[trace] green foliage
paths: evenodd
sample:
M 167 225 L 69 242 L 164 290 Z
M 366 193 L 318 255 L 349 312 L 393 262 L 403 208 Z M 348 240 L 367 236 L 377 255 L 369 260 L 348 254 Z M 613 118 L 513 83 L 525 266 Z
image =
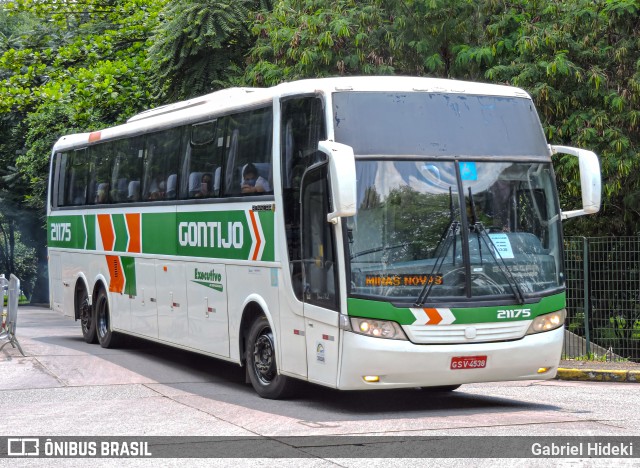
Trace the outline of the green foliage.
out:
M 482 47 L 470 54 L 472 47 L 482 35 L 483 19 L 482 11 L 474 0 L 414 0 L 409 2 L 401 1 L 394 2 L 392 13 L 395 20 L 395 36 L 402 53 L 397 58 L 396 63 L 402 73 L 422 75 L 426 74 L 444 77 L 468 77 L 479 78 L 478 71 L 480 67 L 491 62 L 493 57 L 490 48 Z
M 138 0 L 114 2 L 88 2 L 81 4 L 57 4 L 23 0 L 15 4 L 14 16 L 40 17 L 41 22 L 51 22 L 49 33 L 43 34 L 40 42 L 47 46 L 37 48 L 7 49 L 0 58 L 0 69 L 8 76 L 0 82 L 0 112 L 16 116 L 16 137 L 22 135 L 21 142 L 26 148 L 26 153 L 18 157 L 16 164 L 25 184 L 23 194 L 30 207 L 42 213 L 46 184 L 47 168 L 51 146 L 59 136 L 72 131 L 88 131 L 123 122 L 127 117 L 153 104 L 146 50 L 150 46 L 149 35 L 160 7 L 154 2 Z
M 391 34 L 393 21 L 384 7 L 384 2 L 377 0 L 356 1 L 352 0 L 340 0 L 329 2 L 322 0 L 284 0 L 276 3 L 271 13 L 258 18 L 252 30 L 257 40 L 250 53 L 250 61 L 245 74 L 245 81 L 253 85 L 262 86 L 273 85 L 286 80 L 337 75 L 362 74 L 390 74 L 394 72 L 395 37 Z
M 10 194 L 21 209 L 18 219 L 14 219 L 7 203 L 1 204 L 0 213 L 11 222 L 10 227 L 17 233 L 15 239 L 23 238 L 36 252 L 37 262 L 25 251 L 20 251 L 18 244 L 8 249 L 10 272 L 19 271 L 19 262 L 30 258 L 42 285 L 46 262 L 44 223 L 44 208 L 50 152 L 53 144 L 59 137 L 70 132 L 87 131 L 122 123 L 126 118 L 153 103 L 149 64 L 146 60 L 150 34 L 162 4 L 149 0 L 85 0 L 81 3 L 44 2 L 36 0 L 21 0 L 5 4 L 0 19 L 0 31 L 7 40 L 0 43 L 0 162 L 15 169 L 10 181 L 7 177 L 0 178 L 0 193 Z M 45 292 L 39 301 L 47 301 L 46 288 L 36 287 L 36 291 Z
M 634 234 L 640 230 L 640 179 L 637 175 L 640 163 L 637 156 L 639 143 L 637 106 L 640 99 L 640 48 L 640 32 L 637 27 L 640 13 L 637 3 L 624 0 L 573 0 L 566 2 L 514 2 L 511 7 L 493 15 L 490 24 L 486 29 L 488 46 L 494 50 L 494 65 L 487 69 L 486 76 L 489 80 L 509 83 L 529 90 L 537 105 L 548 138 L 553 142 L 593 149 L 600 157 L 604 180 L 603 191 L 603 211 L 598 217 L 566 223 L 567 232 L 576 234 Z M 561 157 L 556 162 L 563 207 L 579 206 L 579 184 L 577 160 L 571 157 Z
M 32 240 L 25 240 L 19 230 L 15 219 L 10 219 L 0 216 L 0 245 L 7 247 L 7 251 L 1 251 L 0 256 L 0 268 L 5 272 L 13 272 L 21 281 L 21 286 L 27 297 L 31 297 L 38 273 L 37 268 L 37 250 L 31 246 Z M 13 248 L 7 240 L 7 231 L 11 229 L 14 231 Z M 11 248 L 14 251 L 10 252 L 14 260 L 11 262 L 7 254 Z M 8 277 L 8 273 L 4 274 Z M 11 223 L 14 223 L 12 227 Z
M 246 50 L 250 45 L 251 38 L 249 30 L 250 20 L 259 12 L 263 12 L 269 7 L 268 2 L 257 2 L 253 0 L 182 0 L 174 2 L 169 2 L 161 15 L 163 19 L 155 29 L 149 54 L 149 59 L 153 65 L 154 72 L 152 80 L 158 89 L 163 91 L 168 100 L 184 99 L 204 94 L 228 85 L 234 74 L 242 66 Z

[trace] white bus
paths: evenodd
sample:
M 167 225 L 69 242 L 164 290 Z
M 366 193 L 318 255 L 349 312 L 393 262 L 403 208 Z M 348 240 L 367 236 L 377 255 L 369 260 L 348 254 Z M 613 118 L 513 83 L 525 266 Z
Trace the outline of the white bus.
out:
M 548 145 L 530 95 L 518 88 L 476 83 L 411 77 L 346 77 L 290 82 L 266 89 L 235 88 L 140 113 L 119 127 L 61 137 L 53 147 L 48 200 L 49 264 L 52 308 L 80 320 L 84 339 L 111 348 L 123 333 L 245 365 L 248 377 L 260 397 L 279 398 L 291 394 L 298 379 L 344 390 L 414 387 L 452 391 L 463 383 L 554 378 L 563 342 L 565 307 L 561 219 L 598 211 L 600 203 L 600 171 L 597 157 L 590 151 Z M 560 211 L 551 159 L 556 151 L 579 158 L 583 207 L 573 211 Z

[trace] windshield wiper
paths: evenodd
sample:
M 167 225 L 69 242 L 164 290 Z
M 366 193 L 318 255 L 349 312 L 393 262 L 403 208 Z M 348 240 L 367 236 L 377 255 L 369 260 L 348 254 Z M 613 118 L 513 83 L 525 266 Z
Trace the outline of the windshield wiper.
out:
M 521 289 L 519 284 L 506 263 L 497 249 L 493 248 L 493 242 L 486 231 L 482 223 L 476 219 L 476 214 L 474 201 L 471 189 L 469 186 L 469 197 L 473 224 L 472 227 L 477 234 L 478 238 L 478 246 L 481 264 L 482 264 L 482 253 L 480 239 L 483 240 L 489 252 L 505 277 L 511 288 L 518 303 L 524 304 L 524 294 Z
M 408 245 L 408 243 L 401 243 L 403 244 L 398 244 L 390 246 L 379 246 L 374 248 L 368 249 L 361 251 L 355 253 L 350 256 L 350 261 L 358 257 L 368 254 L 400 248 L 404 247 Z
M 429 295 L 432 287 L 435 283 L 434 279 L 434 275 L 443 264 L 449 249 L 452 243 L 455 245 L 455 241 L 459 225 L 459 221 L 452 221 L 442 239 L 445 243 L 438 256 L 435 261 L 434 265 L 421 291 L 416 300 L 415 304 L 418 308 L 425 302 Z
M 430 274 L 427 278 L 425 284 L 419 294 L 415 302 L 415 306 L 420 307 L 427 299 L 435 282 L 434 279 L 434 275 L 443 264 L 451 244 L 454 246 L 453 257 L 453 261 L 455 265 L 455 255 L 456 237 L 460 224 L 455 218 L 455 211 L 453 203 L 452 190 L 449 186 L 450 206 L 450 221 L 447 227 L 443 233 L 436 247 L 436 251 L 439 251 Z

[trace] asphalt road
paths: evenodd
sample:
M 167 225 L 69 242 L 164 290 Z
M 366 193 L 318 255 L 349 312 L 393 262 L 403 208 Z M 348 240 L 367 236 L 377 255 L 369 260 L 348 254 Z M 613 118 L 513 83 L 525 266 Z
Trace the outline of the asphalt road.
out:
M 337 435 L 426 436 L 640 436 L 638 384 L 600 382 L 534 381 L 467 385 L 450 394 L 436 394 L 415 390 L 394 390 L 378 392 L 340 392 L 308 384 L 295 400 L 279 401 L 261 399 L 244 380 L 244 373 L 237 365 L 140 340 L 130 339 L 119 350 L 104 349 L 82 341 L 79 323 L 47 309 L 26 307 L 19 310 L 18 336 L 27 358 L 8 345 L 0 353 L 0 436 L 30 435 L 35 436 L 329 436 Z M 306 466 L 365 466 L 362 460 L 341 461 L 315 458 L 304 462 Z M 512 461 L 503 466 L 532 466 L 524 460 Z M 439 466 L 457 466 L 454 460 L 443 460 Z M 576 466 L 576 459 L 566 459 L 567 465 Z M 387 461 L 380 464 L 386 467 L 395 463 Z M 628 466 L 638 466 L 637 458 L 633 462 Z

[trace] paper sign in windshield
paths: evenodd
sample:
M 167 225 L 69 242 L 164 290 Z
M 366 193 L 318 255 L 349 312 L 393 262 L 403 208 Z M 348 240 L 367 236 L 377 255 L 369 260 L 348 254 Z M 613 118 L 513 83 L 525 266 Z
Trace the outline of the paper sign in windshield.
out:
M 511 244 L 507 234 L 503 233 L 490 233 L 489 235 L 496 250 L 503 259 L 513 259 L 514 256 Z

